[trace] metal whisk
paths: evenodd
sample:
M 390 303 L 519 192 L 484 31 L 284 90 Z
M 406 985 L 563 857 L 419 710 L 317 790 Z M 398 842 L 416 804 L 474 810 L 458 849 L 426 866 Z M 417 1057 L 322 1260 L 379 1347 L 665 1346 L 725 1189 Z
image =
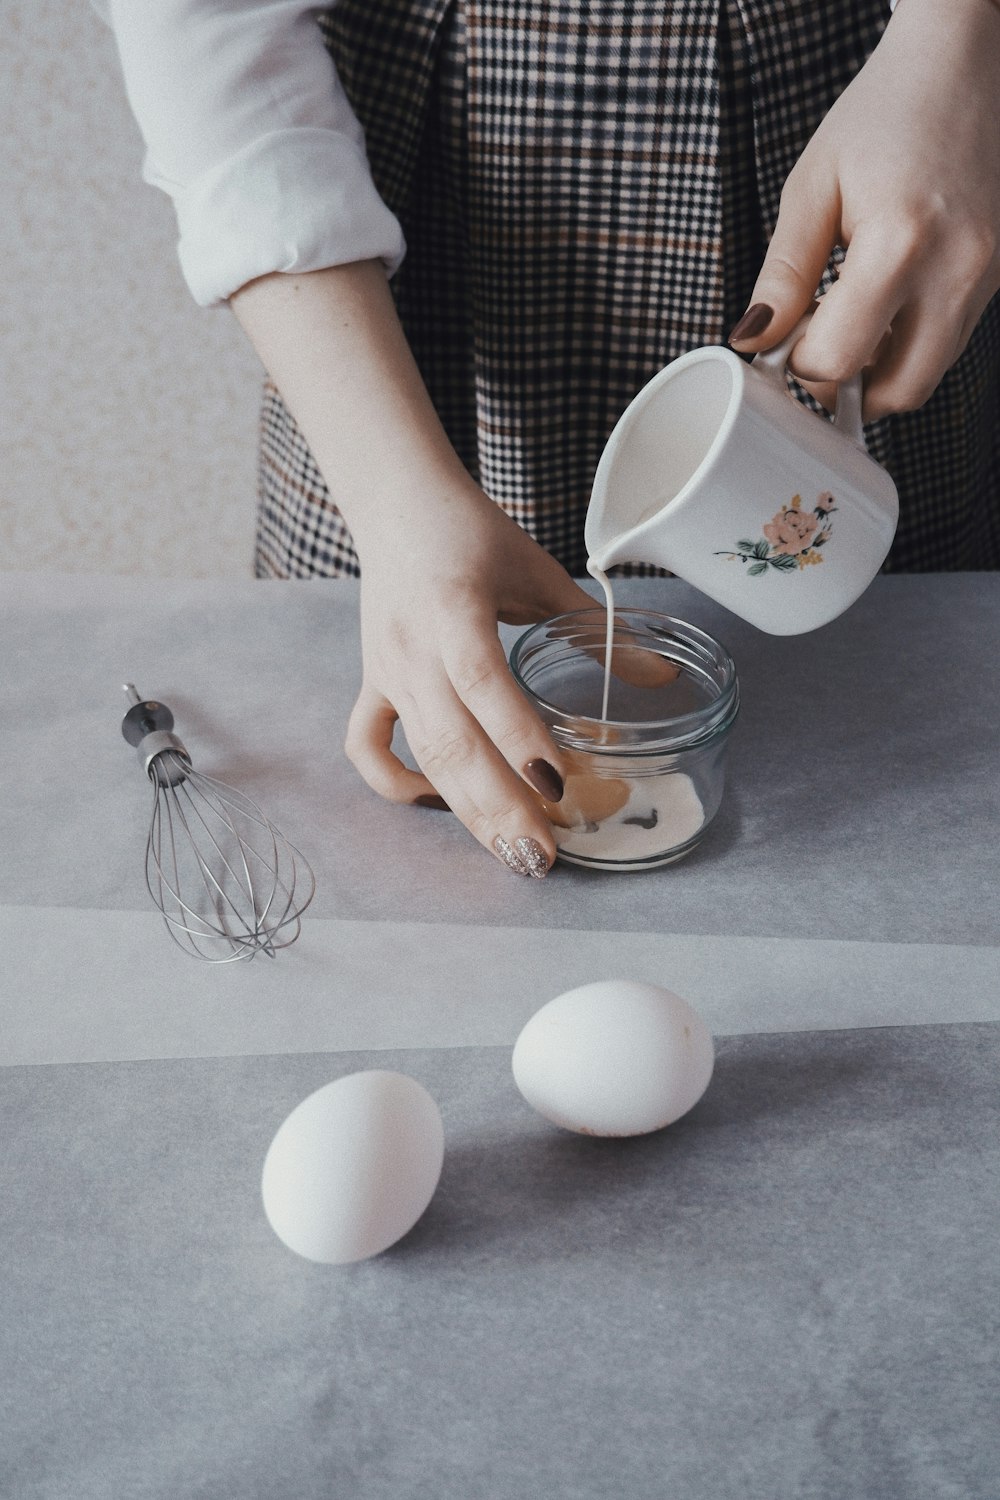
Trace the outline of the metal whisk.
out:
M 313 873 L 301 853 L 274 827 L 252 800 L 234 788 L 196 771 L 181 740 L 173 732 L 174 718 L 166 704 L 141 700 L 133 684 L 123 687 L 131 705 L 122 722 L 122 735 L 134 746 L 153 785 L 153 806 L 145 860 L 146 884 L 174 940 L 193 955 L 214 963 L 252 958 L 261 952 L 273 958 L 277 950 L 294 942 L 301 929 L 300 918 L 316 891 Z

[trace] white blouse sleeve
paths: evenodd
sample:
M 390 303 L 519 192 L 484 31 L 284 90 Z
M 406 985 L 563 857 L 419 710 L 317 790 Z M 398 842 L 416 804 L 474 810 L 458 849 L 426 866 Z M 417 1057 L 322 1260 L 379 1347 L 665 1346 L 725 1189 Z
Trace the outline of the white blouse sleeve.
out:
M 92 0 L 95 9 L 113 27 L 128 95 L 147 147 L 142 176 L 172 197 L 178 218 L 180 264 L 195 300 L 205 306 L 219 303 L 251 279 L 273 271 L 308 271 L 357 260 L 380 258 L 392 275 L 406 253 L 401 227 L 376 191 L 368 166 L 362 132 L 324 45 L 316 20 L 318 8 L 293 0 Z

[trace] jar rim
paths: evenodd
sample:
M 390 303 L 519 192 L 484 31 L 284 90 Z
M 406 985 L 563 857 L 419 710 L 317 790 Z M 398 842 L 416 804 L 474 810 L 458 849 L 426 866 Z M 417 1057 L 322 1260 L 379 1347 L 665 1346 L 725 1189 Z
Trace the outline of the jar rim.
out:
M 620 742 L 605 745 L 587 736 L 580 739 L 589 753 L 609 755 L 659 753 L 669 749 L 696 745 L 730 727 L 739 709 L 739 687 L 735 664 L 727 647 L 703 629 L 682 619 L 645 608 L 615 607 L 616 621 L 642 629 L 665 644 L 671 640 L 694 651 L 717 668 L 720 677 L 711 679 L 718 691 L 704 707 L 665 718 L 623 721 L 567 711 L 535 690 L 525 676 L 525 658 L 534 646 L 540 649 L 547 641 L 546 633 L 557 627 L 566 628 L 575 622 L 606 625 L 606 609 L 597 603 L 591 608 L 563 613 L 530 626 L 518 637 L 510 651 L 509 666 L 516 683 L 545 711 L 554 718 L 593 728 L 608 726 L 643 739 L 642 748 Z M 567 733 L 570 725 L 559 726 Z M 560 638 L 572 642 L 571 635 Z

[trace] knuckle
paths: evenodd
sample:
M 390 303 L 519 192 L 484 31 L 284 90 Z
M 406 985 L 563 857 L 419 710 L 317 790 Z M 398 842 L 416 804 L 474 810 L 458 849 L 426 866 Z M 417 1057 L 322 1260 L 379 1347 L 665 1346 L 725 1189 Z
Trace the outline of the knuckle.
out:
M 795 288 L 805 288 L 807 279 L 801 267 L 785 254 L 773 250 L 769 252 L 762 274 L 761 282 L 765 281 L 775 288 L 787 287 L 788 283 L 792 283 Z M 759 285 L 754 297 L 764 295 Z
M 926 404 L 937 388 L 938 380 L 925 377 L 921 379 L 903 378 L 883 384 L 873 393 L 872 410 L 878 416 L 888 416 L 914 411 Z
M 463 820 L 470 833 L 480 842 L 487 846 L 491 845 L 496 833 L 493 823 L 487 814 L 478 809 L 472 809 L 464 816 Z
M 893 266 L 905 268 L 915 259 L 926 255 L 929 246 L 935 243 L 945 222 L 943 213 L 930 194 L 917 199 L 909 196 L 885 206 L 861 226 L 870 252 L 886 270 Z M 848 247 L 848 261 L 852 251 Z
M 496 664 L 493 659 L 480 655 L 474 655 L 455 665 L 450 674 L 452 682 L 460 697 L 464 698 L 477 696 L 490 687 L 496 675 Z
M 927 381 L 912 385 L 902 396 L 899 410 L 906 411 L 915 411 L 927 404 L 937 388 L 937 381 Z
M 976 280 L 986 274 L 996 261 L 998 250 L 998 237 L 996 229 L 991 225 L 981 220 L 967 221 L 962 227 L 959 236 L 961 261 L 966 273 Z
M 897 262 L 905 267 L 925 253 L 928 236 L 928 226 L 925 214 L 914 208 L 905 207 L 893 219 L 891 227 L 891 241 Z
M 528 726 L 518 723 L 511 723 L 499 730 L 495 738 L 497 747 L 507 760 L 520 760 L 535 743 L 536 735 Z M 552 759 L 547 750 L 542 758 Z
M 360 770 L 361 761 L 363 757 L 362 747 L 358 739 L 349 726 L 344 739 L 343 747 L 346 758 L 355 768 Z
M 474 759 L 475 747 L 472 735 L 460 728 L 444 733 L 434 740 L 423 743 L 414 753 L 425 774 L 433 783 L 437 774 L 459 771 L 469 766 Z
M 866 393 L 863 409 L 863 418 L 866 423 L 878 421 L 894 414 L 894 410 L 880 391 L 870 392 Z
M 807 334 L 795 354 L 791 367 L 796 375 L 813 382 L 832 382 L 839 383 L 850 379 L 859 369 L 859 363 L 855 355 L 835 337 L 822 335 L 818 329 L 811 336 Z
M 395 784 L 393 777 L 362 747 L 352 752 L 345 741 L 345 755 L 368 787 L 379 796 L 388 801 L 397 801 L 406 800 Z
M 789 171 L 779 192 L 779 213 L 783 210 L 787 210 L 796 199 L 799 191 L 799 180 L 801 175 L 797 164 Z
M 368 757 L 369 748 L 367 739 L 361 727 L 356 712 L 349 719 L 344 739 L 344 753 L 354 767 L 360 770 L 362 764 Z
M 449 573 L 446 579 L 441 581 L 439 589 L 440 612 L 438 616 L 438 625 L 446 635 L 457 635 L 461 638 L 462 633 L 476 629 L 482 615 L 483 607 L 482 588 L 477 576 L 469 576 L 477 571 L 471 567 L 466 573 Z
M 858 374 L 862 364 L 856 356 L 852 357 L 843 352 L 839 352 L 823 364 L 821 374 L 819 378 L 832 384 L 844 384 Z
M 409 622 L 393 614 L 379 620 L 372 636 L 372 646 L 366 653 L 367 664 L 381 671 L 382 664 L 388 661 L 407 659 L 413 655 L 414 643 Z
M 486 809 L 476 811 L 469 824 L 470 830 L 478 838 L 489 844 L 499 833 L 511 839 L 532 833 L 534 820 L 530 818 L 522 804 L 515 800 L 498 801 Z
M 870 392 L 866 400 L 864 416 L 866 421 L 876 421 L 899 413 L 903 408 L 897 404 L 894 393 L 881 387 L 877 392 Z
M 857 361 L 845 350 L 832 346 L 809 351 L 808 359 L 802 365 L 808 372 L 806 378 L 813 382 L 843 383 L 852 378 L 857 372 L 859 367 Z
M 936 377 L 915 384 L 907 396 L 907 410 L 916 410 L 927 404 L 933 396 L 938 386 L 939 382 Z
M 800 156 L 788 172 L 781 187 L 779 195 L 779 211 L 788 211 L 810 196 L 812 179 Z

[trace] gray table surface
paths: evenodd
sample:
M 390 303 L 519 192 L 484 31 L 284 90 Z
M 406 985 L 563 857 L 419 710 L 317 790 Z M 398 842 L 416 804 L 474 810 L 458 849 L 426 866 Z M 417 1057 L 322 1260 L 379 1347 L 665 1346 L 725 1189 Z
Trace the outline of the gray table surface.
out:
M 358 682 L 355 585 L 222 583 L 0 574 L 0 911 L 4 949 L 1 990 L 0 1494 L 13 1500 L 210 1497 L 480 1500 L 908 1500 L 1000 1497 L 997 1405 L 1000 980 L 998 732 L 1000 728 L 1000 576 L 882 577 L 843 619 L 802 639 L 768 639 L 671 579 L 624 585 L 624 598 L 678 614 L 718 634 L 735 654 L 744 694 L 724 808 L 701 849 L 675 868 L 618 877 L 560 867 L 544 882 L 517 881 L 480 850 L 449 815 L 384 805 L 360 784 L 340 751 L 344 722 Z M 148 788 L 119 731 L 125 679 L 170 704 L 195 763 L 254 794 L 313 862 L 319 887 L 300 942 L 273 963 L 203 967 L 176 951 L 150 908 L 141 873 Z M 446 1120 L 445 1174 L 428 1214 L 399 1246 L 361 1266 L 323 1269 L 296 1258 L 272 1236 L 258 1200 L 262 1157 L 279 1122 L 315 1086 L 365 1066 L 397 1067 L 427 1084 Z M 594 1142 L 560 1132 L 533 1114 L 512 1085 L 509 1049 L 527 1016 L 562 988 L 615 974 L 671 985 L 695 1004 L 718 1036 L 718 1069 L 703 1102 L 671 1130 L 633 1142 Z

